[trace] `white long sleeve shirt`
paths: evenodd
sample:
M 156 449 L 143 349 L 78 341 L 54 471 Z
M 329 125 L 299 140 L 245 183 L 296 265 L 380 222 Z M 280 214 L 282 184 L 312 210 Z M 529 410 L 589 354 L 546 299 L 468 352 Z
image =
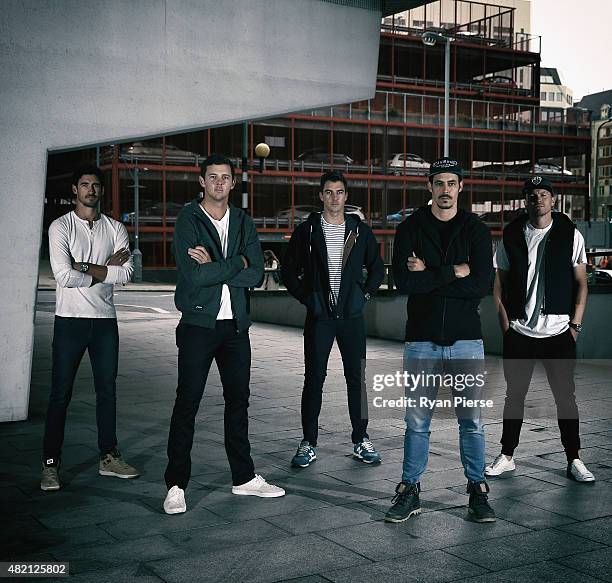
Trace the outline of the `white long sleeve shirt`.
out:
M 107 276 L 103 282 L 92 285 L 93 277 L 72 268 L 72 262 L 85 262 L 104 266 L 109 258 L 118 250 L 129 247 L 129 237 L 124 225 L 105 215 L 101 215 L 99 220 L 94 221 L 91 229 L 87 220 L 81 219 L 72 211 L 53 221 L 49 228 L 49 248 L 51 268 L 57 283 L 56 290 L 56 315 L 64 317 L 91 318 L 117 318 L 113 298 L 113 285 L 127 283 L 131 278 L 133 271 L 133 263 L 132 256 L 123 266 L 107 266 Z

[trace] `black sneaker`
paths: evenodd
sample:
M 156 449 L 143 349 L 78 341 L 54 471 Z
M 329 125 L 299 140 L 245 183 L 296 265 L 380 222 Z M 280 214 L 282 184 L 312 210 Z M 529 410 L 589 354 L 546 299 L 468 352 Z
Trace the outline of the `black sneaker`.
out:
M 495 514 L 488 502 L 488 497 L 489 487 L 486 481 L 481 482 L 468 482 L 466 493 L 469 493 L 469 503 L 468 512 L 472 515 L 472 519 L 476 522 L 480 523 L 489 522 L 495 522 L 496 518 Z
M 392 506 L 387 512 L 385 516 L 385 521 L 397 523 L 405 521 L 414 515 L 421 513 L 421 509 L 419 497 L 420 487 L 420 483 L 414 483 L 400 482 L 395 489 L 396 493 L 392 500 Z

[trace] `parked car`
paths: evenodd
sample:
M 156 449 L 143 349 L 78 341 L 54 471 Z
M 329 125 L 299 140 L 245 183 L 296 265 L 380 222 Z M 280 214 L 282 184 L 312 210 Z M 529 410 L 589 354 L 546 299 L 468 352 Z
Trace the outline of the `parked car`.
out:
M 596 269 L 593 273 L 591 281 L 592 283 L 601 284 L 612 285 L 612 270 L 606 269 Z
M 293 211 L 293 215 L 296 221 L 303 221 L 313 212 L 320 212 L 323 208 L 310 205 L 296 205 Z M 345 204 L 345 212 L 348 214 L 354 214 L 362 220 L 365 220 L 365 216 L 360 206 L 349 204 Z M 276 213 L 276 218 L 283 220 L 289 220 L 292 215 L 292 208 L 287 208 Z
M 477 81 L 478 84 L 487 86 L 487 87 L 495 89 L 495 88 L 504 89 L 516 89 L 517 85 L 515 81 L 510 77 L 505 76 L 501 75 L 494 75 L 492 76 L 483 78 Z
M 415 210 L 414 208 L 404 208 L 406 209 L 401 209 L 391 214 L 387 215 L 386 220 L 389 222 L 402 222 L 408 215 L 412 214 Z
M 144 162 L 162 162 L 163 152 L 163 147 L 161 143 L 153 143 L 134 142 L 133 144 L 121 146 L 120 155 L 125 158 L 132 159 Z M 182 150 L 171 144 L 166 143 L 166 152 L 165 163 L 172 164 L 197 165 L 204 156 L 194 152 Z
M 529 171 L 534 174 L 555 174 L 559 175 L 572 176 L 573 172 L 570 171 L 555 163 L 551 162 L 546 162 L 542 161 L 535 164 Z
M 362 210 L 362 207 L 350 204 L 345 204 L 345 213 L 348 214 L 353 214 L 357 216 L 363 221 L 365 221 L 365 216 Z
M 431 164 L 418 155 L 411 153 L 396 153 L 387 163 L 387 167 L 393 171 L 395 175 L 408 174 L 424 174 L 428 172 L 430 165 Z
M 290 220 L 293 215 L 296 219 L 300 221 L 305 219 L 313 212 L 317 212 L 321 210 L 321 207 L 317 207 L 312 205 L 296 205 L 292 208 L 284 209 L 276 213 L 276 218 L 283 220 Z
M 346 154 L 338 153 L 331 155 L 327 150 L 316 148 L 315 149 L 307 150 L 300 154 L 295 160 L 295 164 L 314 164 L 321 166 L 324 164 L 330 164 L 330 158 L 335 166 L 345 166 L 353 164 L 354 160 Z

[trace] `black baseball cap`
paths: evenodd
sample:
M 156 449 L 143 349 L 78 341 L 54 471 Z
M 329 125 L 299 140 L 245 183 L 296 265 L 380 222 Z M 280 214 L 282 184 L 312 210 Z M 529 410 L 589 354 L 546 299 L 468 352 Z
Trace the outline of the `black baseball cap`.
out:
M 428 177 L 432 177 L 438 174 L 445 173 L 452 173 L 457 175 L 461 180 L 463 177 L 463 171 L 458 161 L 454 159 L 448 157 L 444 157 L 437 160 L 430 165 Z
M 554 188 L 551 182 L 546 178 L 542 176 L 533 176 L 525 181 L 523 188 L 523 195 L 528 196 L 533 190 L 538 189 L 542 189 L 546 190 L 550 192 L 552 196 L 555 196 Z

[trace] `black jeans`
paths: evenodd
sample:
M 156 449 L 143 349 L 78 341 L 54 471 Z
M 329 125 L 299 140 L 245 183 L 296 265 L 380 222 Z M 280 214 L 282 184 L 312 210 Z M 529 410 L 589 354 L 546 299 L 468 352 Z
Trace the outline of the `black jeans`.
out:
M 79 366 L 86 349 L 88 350 L 93 373 L 96 396 L 96 417 L 98 432 L 98 446 L 102 455 L 111 451 L 117 446 L 116 429 L 116 379 L 118 367 L 118 352 L 119 344 L 117 320 L 113 318 L 70 318 L 55 316 L 52 348 L 52 382 L 46 420 L 43 448 L 44 460 L 58 460 L 61 456 L 67 410 L 72 396 L 74 381 Z
M 505 334 L 503 343 L 504 373 L 507 384 L 507 391 L 504 409 L 503 430 L 501 441 L 503 454 L 511 456 L 518 445 L 523 420 L 524 404 L 531 380 L 536 360 L 542 361 L 556 403 L 558 423 L 562 441 L 568 461 L 577 458 L 580 447 L 579 426 L 579 416 L 575 398 L 575 389 L 574 376 L 576 353 L 576 345 L 570 330 L 559 335 L 546 338 L 534 338 L 523 335 L 510 328 Z
M 168 464 L 165 474 L 165 481 L 169 489 L 175 485 L 182 489 L 186 488 L 191 475 L 191 451 L 193 444 L 195 421 L 212 361 L 216 360 L 222 384 L 225 404 L 224 417 L 224 442 L 234 485 L 244 484 L 255 477 L 248 436 L 248 416 L 251 351 L 248 330 L 237 334 L 234 320 L 218 320 L 214 329 L 180 323 L 176 330 L 176 341 L 178 349 L 178 382 L 176 398 L 172 416 L 167 448 Z
M 352 443 L 359 443 L 367 434 L 367 402 L 365 398 L 365 378 L 362 374 L 362 366 L 365 362 L 366 352 L 365 327 L 363 317 L 349 319 L 323 320 L 306 319 L 304 331 L 305 378 L 301 404 L 302 425 L 305 439 L 313 446 L 317 445 L 318 429 L 318 418 L 321 410 L 323 385 L 326 377 L 328 360 L 334 340 L 337 340 L 342 359 L 348 394 L 349 415 L 352 426 Z

